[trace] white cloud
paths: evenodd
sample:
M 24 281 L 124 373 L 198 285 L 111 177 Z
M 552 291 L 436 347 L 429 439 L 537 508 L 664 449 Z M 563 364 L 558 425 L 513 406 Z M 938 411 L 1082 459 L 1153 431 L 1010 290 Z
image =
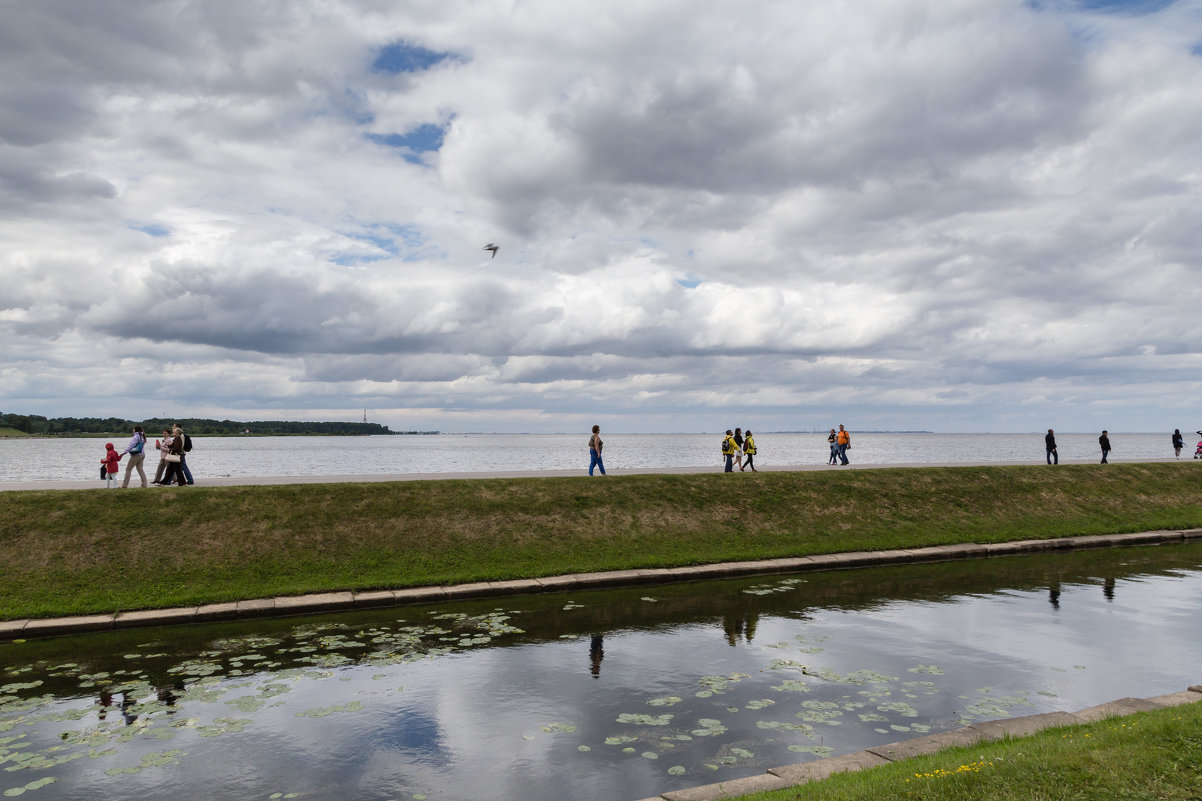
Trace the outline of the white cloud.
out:
M 877 0 L 861 4 L 697 3 L 439 3 L 299 2 L 277 7 L 50 0 L 5 6 L 0 34 L 0 230 L 0 403 L 6 411 L 53 415 L 204 414 L 221 417 L 357 417 L 363 408 L 396 427 L 489 430 L 573 429 L 583 416 L 603 415 L 608 430 L 722 430 L 733 412 L 759 431 L 838 417 L 854 427 L 950 430 L 1155 429 L 1185 425 L 1198 387 L 1202 156 L 1202 8 L 1195 0 L 1090 9 L 1076 2 Z M 494 260 L 481 245 L 502 244 Z

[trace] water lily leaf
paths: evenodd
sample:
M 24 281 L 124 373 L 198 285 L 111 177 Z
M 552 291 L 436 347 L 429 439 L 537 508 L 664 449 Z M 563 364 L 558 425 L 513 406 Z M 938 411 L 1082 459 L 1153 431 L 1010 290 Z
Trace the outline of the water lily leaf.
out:
M 669 768 L 668 771 L 669 775 L 677 776 L 682 775 L 686 773 L 685 767 L 678 765 Z

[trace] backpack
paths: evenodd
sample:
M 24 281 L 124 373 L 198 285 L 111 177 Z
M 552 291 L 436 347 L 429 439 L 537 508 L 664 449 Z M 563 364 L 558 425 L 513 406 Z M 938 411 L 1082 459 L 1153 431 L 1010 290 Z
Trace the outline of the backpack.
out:
M 192 449 L 192 441 L 189 435 L 188 436 L 185 432 L 184 437 L 184 444 L 183 448 L 184 452 L 190 452 Z

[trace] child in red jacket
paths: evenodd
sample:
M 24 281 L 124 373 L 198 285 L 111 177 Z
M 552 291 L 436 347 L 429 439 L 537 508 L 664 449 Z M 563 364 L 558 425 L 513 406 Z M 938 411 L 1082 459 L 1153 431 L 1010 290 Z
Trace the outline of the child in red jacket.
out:
M 106 486 L 111 488 L 113 476 L 119 471 L 120 454 L 115 449 L 114 444 L 110 442 L 105 444 L 106 450 L 106 455 L 101 460 L 106 472 Z

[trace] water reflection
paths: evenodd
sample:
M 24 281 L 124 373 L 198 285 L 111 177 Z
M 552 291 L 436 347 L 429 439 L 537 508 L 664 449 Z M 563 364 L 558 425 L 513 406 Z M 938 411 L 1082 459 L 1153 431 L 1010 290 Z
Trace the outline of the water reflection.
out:
M 209 799 L 300 795 L 305 798 L 642 798 L 669 790 L 757 773 L 768 767 L 855 750 L 980 719 L 1082 707 L 1119 697 L 1174 691 L 1199 681 L 1202 646 L 1180 632 L 1195 630 L 1202 601 L 1202 546 L 1172 546 L 972 561 L 509 599 L 322 617 L 126 632 L 0 645 L 0 760 L 5 766 L 0 792 L 53 777 L 52 798 L 193 797 L 200 786 Z

